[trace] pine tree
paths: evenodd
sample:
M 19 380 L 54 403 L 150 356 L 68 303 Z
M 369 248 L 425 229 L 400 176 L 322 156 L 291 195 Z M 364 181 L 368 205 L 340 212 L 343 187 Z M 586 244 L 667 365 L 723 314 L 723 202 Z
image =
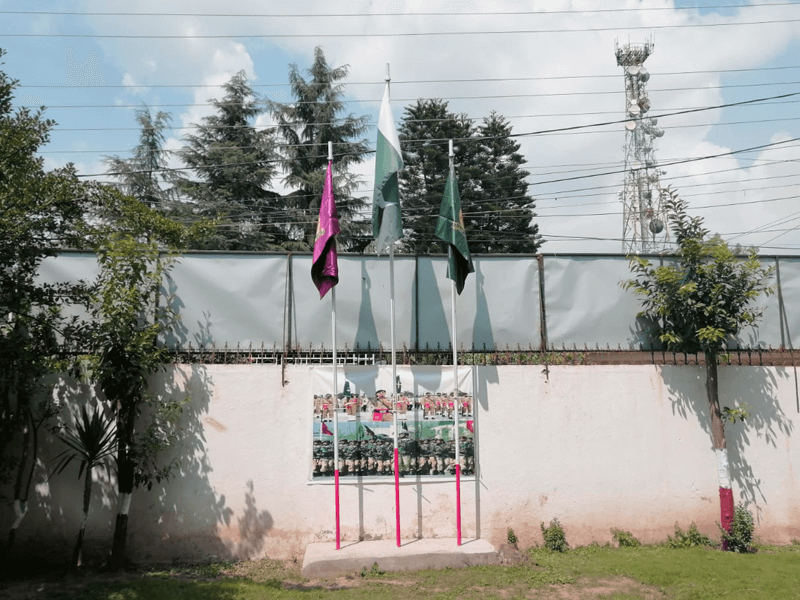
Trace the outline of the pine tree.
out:
M 333 142 L 336 203 L 342 232 L 338 237 L 339 243 L 346 248 L 358 243 L 354 238 L 366 236 L 365 222 L 358 222 L 358 212 L 366 206 L 364 198 L 353 196 L 361 183 L 360 179 L 348 169 L 362 161 L 369 148 L 367 140 L 360 138 L 370 129 L 366 116 L 344 115 L 345 107 L 343 100 L 345 86 L 342 82 L 350 71 L 347 65 L 333 67 L 328 64 L 321 48 L 315 47 L 314 59 L 304 78 L 296 64 L 290 65 L 289 78 L 293 99 L 289 104 L 267 101 L 268 109 L 277 123 L 278 133 L 282 142 L 282 165 L 286 174 L 285 183 L 295 190 L 283 198 L 285 211 L 291 224 L 287 229 L 288 238 L 287 247 L 308 250 L 313 246 L 318 211 L 328 159 L 328 142 Z
M 177 184 L 192 205 L 191 212 L 195 217 L 216 219 L 218 232 L 203 243 L 202 247 L 212 249 L 246 250 L 277 249 L 285 237 L 278 223 L 284 220 L 279 202 L 279 196 L 268 188 L 277 169 L 277 158 L 274 148 L 274 132 L 270 130 L 257 130 L 252 123 L 262 110 L 242 70 L 224 85 L 225 95 L 222 100 L 211 100 L 217 112 L 196 125 L 198 133 L 185 136 L 187 146 L 179 151 L 179 156 L 193 171 L 194 178 L 182 177 Z
M 470 250 L 475 253 L 535 253 L 542 243 L 537 224 L 532 224 L 534 201 L 528 194 L 527 172 L 520 167 L 525 161 L 519 151 L 519 144 L 511 138 L 511 126 L 503 117 L 494 112 L 476 127 L 468 115 L 449 112 L 448 102 L 438 99 L 420 100 L 405 109 L 399 130 L 405 165 L 400 177 L 404 224 L 406 228 L 403 246 L 406 251 L 418 253 L 446 252 L 446 248 L 433 234 L 449 167 L 449 140 L 453 138 L 456 171 Z
M 463 206 L 468 205 L 473 196 L 475 173 L 473 165 L 477 146 L 469 140 L 475 132 L 472 122 L 465 114 L 457 115 L 450 112 L 446 101 L 439 99 L 421 99 L 405 109 L 401 125 L 398 131 L 405 167 L 399 174 L 404 232 L 402 246 L 405 251 L 417 253 L 446 252 L 446 245 L 435 236 L 435 227 L 449 168 L 449 140 L 454 139 L 456 173 Z
M 169 184 L 170 178 L 161 175 L 171 152 L 164 149 L 165 136 L 164 131 L 168 129 L 171 118 L 171 114 L 160 111 L 153 117 L 148 107 L 145 105 L 136 111 L 136 119 L 141 128 L 138 143 L 131 158 L 123 159 L 116 155 L 104 157 L 104 161 L 112 175 L 120 182 L 121 191 L 138 199 L 151 208 L 165 210 L 175 193 L 164 184 Z
M 470 201 L 464 203 L 463 210 L 469 218 L 466 228 L 471 250 L 477 253 L 536 253 L 542 241 L 538 231 L 538 225 L 533 222 L 535 202 L 528 194 L 528 184 L 524 179 L 530 174 L 520 167 L 526 161 L 519 152 L 520 144 L 510 137 L 513 130 L 507 120 L 493 111 L 479 127 L 477 133 L 479 148 L 479 190 Z

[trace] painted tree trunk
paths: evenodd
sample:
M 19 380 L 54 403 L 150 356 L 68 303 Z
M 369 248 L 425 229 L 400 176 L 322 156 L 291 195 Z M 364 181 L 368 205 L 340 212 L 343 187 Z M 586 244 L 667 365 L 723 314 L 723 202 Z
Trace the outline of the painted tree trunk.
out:
M 82 521 L 74 551 L 72 565 L 76 568 L 82 566 L 82 550 L 91 499 L 92 484 L 91 467 L 87 464 L 87 471 L 85 475 L 83 505 L 83 514 Z
M 722 528 L 726 531 L 730 531 L 734 513 L 734 506 L 728 457 L 724 427 L 719 401 L 718 386 L 717 353 L 706 351 L 705 356 L 707 381 L 706 382 L 711 418 L 711 429 L 712 445 L 717 459 L 720 503 L 720 521 Z M 723 549 L 727 550 L 727 545 L 723 540 Z
M 118 446 L 117 453 L 119 508 L 115 525 L 109 569 L 118 570 L 124 568 L 126 561 L 126 547 L 128 523 L 128 515 L 134 483 L 134 464 L 129 452 L 133 439 L 133 426 L 136 413 L 136 404 L 130 401 L 126 409 L 121 409 L 118 414 L 117 423 Z

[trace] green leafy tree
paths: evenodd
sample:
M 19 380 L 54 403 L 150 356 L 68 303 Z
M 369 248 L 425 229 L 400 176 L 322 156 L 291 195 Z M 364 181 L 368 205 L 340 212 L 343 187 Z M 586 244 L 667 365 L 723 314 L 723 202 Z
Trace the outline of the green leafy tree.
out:
M 55 475 L 63 472 L 66 467 L 74 461 L 79 462 L 78 480 L 84 474 L 83 516 L 72 559 L 72 567 L 82 567 L 82 550 L 92 491 L 92 470 L 97 467 L 104 466 L 109 469 L 115 448 L 115 431 L 113 421 L 105 416 L 101 407 L 90 412 L 85 403 L 77 415 L 73 428 L 64 430 L 59 437 L 69 447 L 56 457 Z
M 163 176 L 171 152 L 164 149 L 165 137 L 164 133 L 168 128 L 172 117 L 169 113 L 158 111 L 154 117 L 146 105 L 136 111 L 136 119 L 140 126 L 139 142 L 133 150 L 132 157 L 106 156 L 104 161 L 108 169 L 120 183 L 120 189 L 125 193 L 138 199 L 151 208 L 166 210 L 174 199 L 174 192 L 169 186 L 172 178 Z
M 57 412 L 42 381 L 43 376 L 56 368 L 59 353 L 69 347 L 77 329 L 75 321 L 64 319 L 60 309 L 63 305 L 83 301 L 86 289 L 76 284 L 50 285 L 37 278 L 42 261 L 54 255 L 60 246 L 76 246 L 80 241 L 79 231 L 84 212 L 92 194 L 90 187 L 80 183 L 71 165 L 45 173 L 42 159 L 36 156 L 38 149 L 49 141 L 49 133 L 55 122 L 44 118 L 42 110 L 33 112 L 23 108 L 13 111 L 11 104 L 18 83 L 0 70 L 0 485 L 13 484 L 13 502 L 16 518 L 9 531 L 7 551 L 13 546 L 18 528 L 27 512 L 27 501 L 37 459 L 39 431 Z M 0 58 L 6 53 L 0 48 Z
M 296 64 L 290 65 L 289 78 L 293 100 L 289 103 L 267 102 L 268 108 L 276 122 L 282 145 L 282 165 L 286 174 L 285 183 L 294 190 L 283 198 L 283 207 L 288 220 L 286 249 L 312 249 L 315 240 L 316 224 L 328 160 L 328 142 L 332 142 L 334 154 L 334 183 L 337 207 L 342 232 L 337 238 L 341 247 L 348 249 L 359 242 L 353 239 L 367 235 L 366 224 L 358 219 L 358 213 L 365 205 L 365 199 L 353 195 L 362 182 L 360 178 L 350 171 L 353 165 L 361 163 L 369 149 L 368 142 L 362 137 L 370 128 L 365 117 L 345 113 L 343 81 L 350 70 L 347 65 L 332 67 L 327 63 L 322 48 L 315 47 L 313 61 L 304 78 Z
M 105 226 L 97 231 L 93 240 L 100 271 L 90 304 L 93 323 L 89 372 L 99 387 L 115 418 L 115 461 L 120 502 L 115 526 L 110 566 L 116 569 L 125 565 L 129 507 L 133 490 L 143 486 L 149 489 L 153 483 L 170 477 L 177 463 L 159 464 L 160 453 L 176 443 L 180 436 L 178 424 L 183 402 L 173 401 L 162 402 L 148 394 L 149 377 L 163 368 L 169 350 L 160 342 L 177 325 L 170 303 L 160 298 L 163 279 L 175 261 L 175 249 L 191 244 L 203 232 L 203 223 L 189 230 L 144 205 L 134 198 L 116 194 L 109 197 L 103 208 Z M 152 416 L 146 427 L 140 422 L 142 413 Z
M 512 128 L 503 117 L 494 112 L 477 126 L 466 114 L 456 114 L 450 111 L 446 101 L 439 99 L 421 99 L 405 109 L 399 132 L 405 167 L 399 174 L 405 226 L 404 250 L 417 253 L 446 252 L 444 246 L 433 234 L 449 167 L 449 139 L 454 141 L 454 160 L 464 215 L 466 233 L 471 252 L 492 253 L 536 253 L 542 242 L 537 225 L 533 223 L 535 202 L 528 194 L 527 172 L 521 168 L 525 158 L 519 153 L 520 145 L 511 138 Z
M 720 406 L 718 386 L 718 357 L 725 349 L 728 340 L 746 327 L 756 323 L 763 311 L 753 304 L 762 295 L 772 291 L 768 283 L 774 269 L 762 267 L 754 249 L 746 260 L 740 260 L 720 238 L 709 238 L 701 218 L 688 216 L 686 203 L 671 190 L 667 208 L 678 248 L 674 263 L 656 267 L 644 258 L 633 256 L 630 264 L 634 277 L 622 284 L 627 289 L 632 289 L 642 302 L 643 310 L 639 315 L 653 324 L 653 333 L 670 351 L 705 354 L 706 387 L 711 419 L 710 425 L 712 444 L 719 461 L 722 526 L 728 532 L 734 515 L 724 427 L 724 412 Z
M 206 117 L 197 126 L 197 133 L 185 136 L 186 146 L 178 152 L 181 159 L 193 172 L 193 177 L 181 176 L 176 184 L 185 197 L 187 215 L 193 219 L 215 220 L 217 229 L 215 234 L 198 243 L 198 247 L 207 249 L 248 250 L 277 249 L 286 237 L 281 225 L 285 220 L 279 195 L 268 189 L 278 166 L 274 145 L 274 131 L 255 129 L 254 121 L 264 110 L 258 102 L 244 72 L 240 71 L 224 85 L 225 95 L 221 100 L 211 100 L 217 113 Z

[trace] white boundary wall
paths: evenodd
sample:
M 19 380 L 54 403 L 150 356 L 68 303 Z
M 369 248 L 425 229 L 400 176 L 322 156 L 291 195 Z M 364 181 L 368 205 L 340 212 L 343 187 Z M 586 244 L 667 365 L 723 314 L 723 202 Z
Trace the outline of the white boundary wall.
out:
M 510 526 L 525 547 L 541 540 L 538 523 L 558 517 L 572 546 L 610 540 L 612 526 L 631 531 L 644 542 L 664 540 L 678 522 L 684 530 L 692 520 L 706 533 L 716 538 L 719 507 L 715 456 L 711 448 L 702 366 L 513 366 L 473 367 L 476 402 L 476 456 L 481 476 L 462 483 L 463 533 L 503 544 Z M 183 365 L 170 368 L 153 386 L 174 398 L 192 397 L 184 416 L 190 439 L 177 453 L 183 462 L 180 477 L 134 493 L 130 514 L 129 551 L 136 561 L 223 559 L 268 556 L 275 558 L 301 557 L 306 543 L 334 539 L 333 485 L 309 483 L 312 380 L 311 367 L 262 365 Z M 756 534 L 768 542 L 785 543 L 800 536 L 800 448 L 795 374 L 791 367 L 720 367 L 722 405 L 745 401 L 753 408 L 747 423 L 726 426 L 735 499 L 747 501 L 756 518 Z M 64 553 L 75 540 L 81 516 L 81 490 L 76 465 L 48 483 L 43 481 L 44 468 L 39 467 L 29 515 L 18 531 L 19 548 L 47 548 Z M 452 481 L 422 482 L 406 477 L 401 488 L 402 537 L 455 537 L 455 486 Z M 394 488 L 390 482 L 342 485 L 342 531 L 344 540 L 394 537 Z M 109 550 L 117 495 L 106 473 L 98 471 L 87 530 L 87 547 Z M 62 447 L 52 439 L 45 441 L 43 460 L 50 460 Z M 14 518 L 10 506 L 0 509 L 3 532 Z M 413 371 L 446 372 L 451 367 L 414 367 Z

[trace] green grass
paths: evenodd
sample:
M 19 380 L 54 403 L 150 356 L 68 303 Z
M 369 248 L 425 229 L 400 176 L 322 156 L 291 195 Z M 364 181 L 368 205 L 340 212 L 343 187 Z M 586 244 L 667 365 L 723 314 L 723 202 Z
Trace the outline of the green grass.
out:
M 16 600 L 29 598 L 107 600 L 259 600 L 267 598 L 288 599 L 384 599 L 397 598 L 489 600 L 496 598 L 526 598 L 536 589 L 538 599 L 587 598 L 624 599 L 661 598 L 673 600 L 736 599 L 800 600 L 800 546 L 767 547 L 754 554 L 733 554 L 705 548 L 672 549 L 665 545 L 622 548 L 592 546 L 556 554 L 542 548 L 529 549 L 525 563 L 400 573 L 383 571 L 377 568 L 353 573 L 343 578 L 307 582 L 300 574 L 298 564 L 267 560 L 251 562 L 155 569 L 120 575 L 84 575 L 0 585 L 0 596 Z

